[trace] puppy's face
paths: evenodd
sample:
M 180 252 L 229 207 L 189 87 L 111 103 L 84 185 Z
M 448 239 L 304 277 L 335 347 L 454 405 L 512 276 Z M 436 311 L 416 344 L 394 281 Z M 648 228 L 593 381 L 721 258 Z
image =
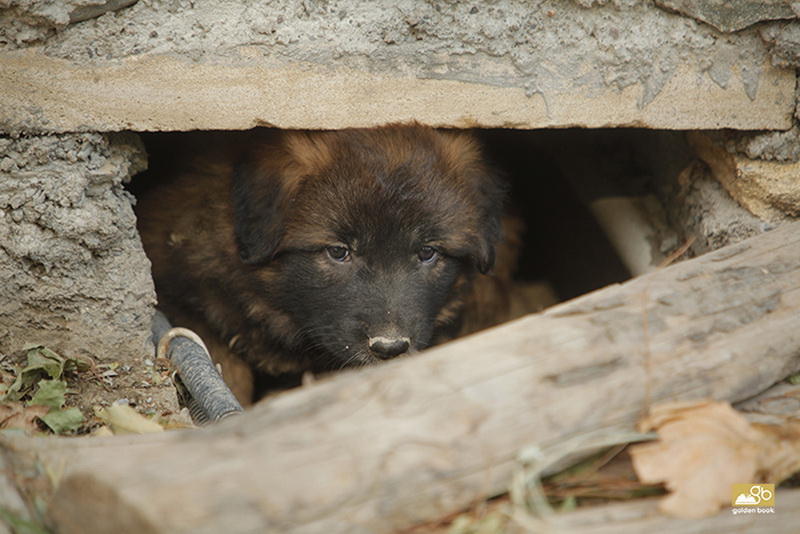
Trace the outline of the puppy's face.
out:
M 255 265 L 265 299 L 289 318 L 294 330 L 291 342 L 311 355 L 319 370 L 369 363 L 428 347 L 437 331 L 457 321 L 462 292 L 475 272 L 487 272 L 493 264 L 495 243 L 499 237 L 502 188 L 484 166 L 471 138 L 413 125 L 313 133 L 289 133 L 245 160 L 235 173 L 233 189 L 237 242 L 242 260 Z

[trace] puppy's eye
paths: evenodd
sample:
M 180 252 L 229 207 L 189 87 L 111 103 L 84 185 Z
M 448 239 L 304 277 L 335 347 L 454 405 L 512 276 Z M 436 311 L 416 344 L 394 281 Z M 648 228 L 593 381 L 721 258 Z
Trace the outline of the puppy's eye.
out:
M 418 251 L 418 256 L 421 262 L 428 264 L 433 263 L 437 259 L 438 255 L 438 251 L 430 246 L 424 246 Z
M 350 258 L 350 253 L 349 249 L 343 246 L 330 246 L 326 248 L 327 255 L 335 261 L 340 262 L 347 262 Z

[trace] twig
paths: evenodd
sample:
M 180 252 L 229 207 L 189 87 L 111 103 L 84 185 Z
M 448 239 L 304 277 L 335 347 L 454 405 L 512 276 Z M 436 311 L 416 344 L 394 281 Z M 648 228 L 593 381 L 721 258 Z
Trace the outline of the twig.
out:
M 662 268 L 666 267 L 670 265 L 688 251 L 689 248 L 693 245 L 696 240 L 696 236 L 690 236 L 684 244 L 674 251 L 661 262 L 659 263 L 658 268 Z

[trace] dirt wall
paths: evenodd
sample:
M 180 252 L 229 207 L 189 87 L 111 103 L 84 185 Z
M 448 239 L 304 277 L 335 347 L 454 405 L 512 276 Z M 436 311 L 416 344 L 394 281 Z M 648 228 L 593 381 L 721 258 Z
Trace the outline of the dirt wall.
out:
M 0 353 L 18 350 L 27 344 L 36 343 L 74 354 L 76 350 L 100 360 L 151 354 L 148 337 L 155 296 L 147 261 L 136 230 L 131 197 L 121 185 L 146 166 L 144 151 L 135 134 L 65 134 L 17 139 L 0 138 L 0 301 Z

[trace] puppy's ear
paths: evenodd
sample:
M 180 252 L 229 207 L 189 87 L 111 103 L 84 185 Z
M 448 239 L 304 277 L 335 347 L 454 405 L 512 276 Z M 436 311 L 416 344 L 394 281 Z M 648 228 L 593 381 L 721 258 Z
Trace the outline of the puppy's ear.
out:
M 287 131 L 269 137 L 244 156 L 234 170 L 232 182 L 232 196 L 234 216 L 234 233 L 240 256 L 245 263 L 254 264 L 270 261 L 278 251 L 284 238 L 292 204 L 304 180 L 309 177 L 320 173 L 331 161 L 333 152 L 330 147 L 327 134 L 319 132 Z
M 496 254 L 495 249 L 496 245 L 490 244 L 485 239 L 476 256 L 476 266 L 481 274 L 488 274 L 494 266 Z
M 438 135 L 440 159 L 444 164 L 445 174 L 456 177 L 460 188 L 466 193 L 471 205 L 465 223 L 467 230 L 468 254 L 477 269 L 484 275 L 493 269 L 495 263 L 496 249 L 502 235 L 502 219 L 507 189 L 505 180 L 493 169 L 488 165 L 476 138 L 469 134 L 438 131 Z
M 249 154 L 235 166 L 232 181 L 232 197 L 235 237 L 240 257 L 247 264 L 263 263 L 272 259 L 283 237 L 289 206 L 293 192 L 290 184 L 280 166 L 270 163 L 269 159 Z
M 478 183 L 479 213 L 477 233 L 477 247 L 474 254 L 476 266 L 481 274 L 487 274 L 494 267 L 496 255 L 496 248 L 502 236 L 502 217 L 504 210 L 504 202 L 506 194 L 506 188 L 499 178 L 489 171 L 484 171 L 477 177 Z

